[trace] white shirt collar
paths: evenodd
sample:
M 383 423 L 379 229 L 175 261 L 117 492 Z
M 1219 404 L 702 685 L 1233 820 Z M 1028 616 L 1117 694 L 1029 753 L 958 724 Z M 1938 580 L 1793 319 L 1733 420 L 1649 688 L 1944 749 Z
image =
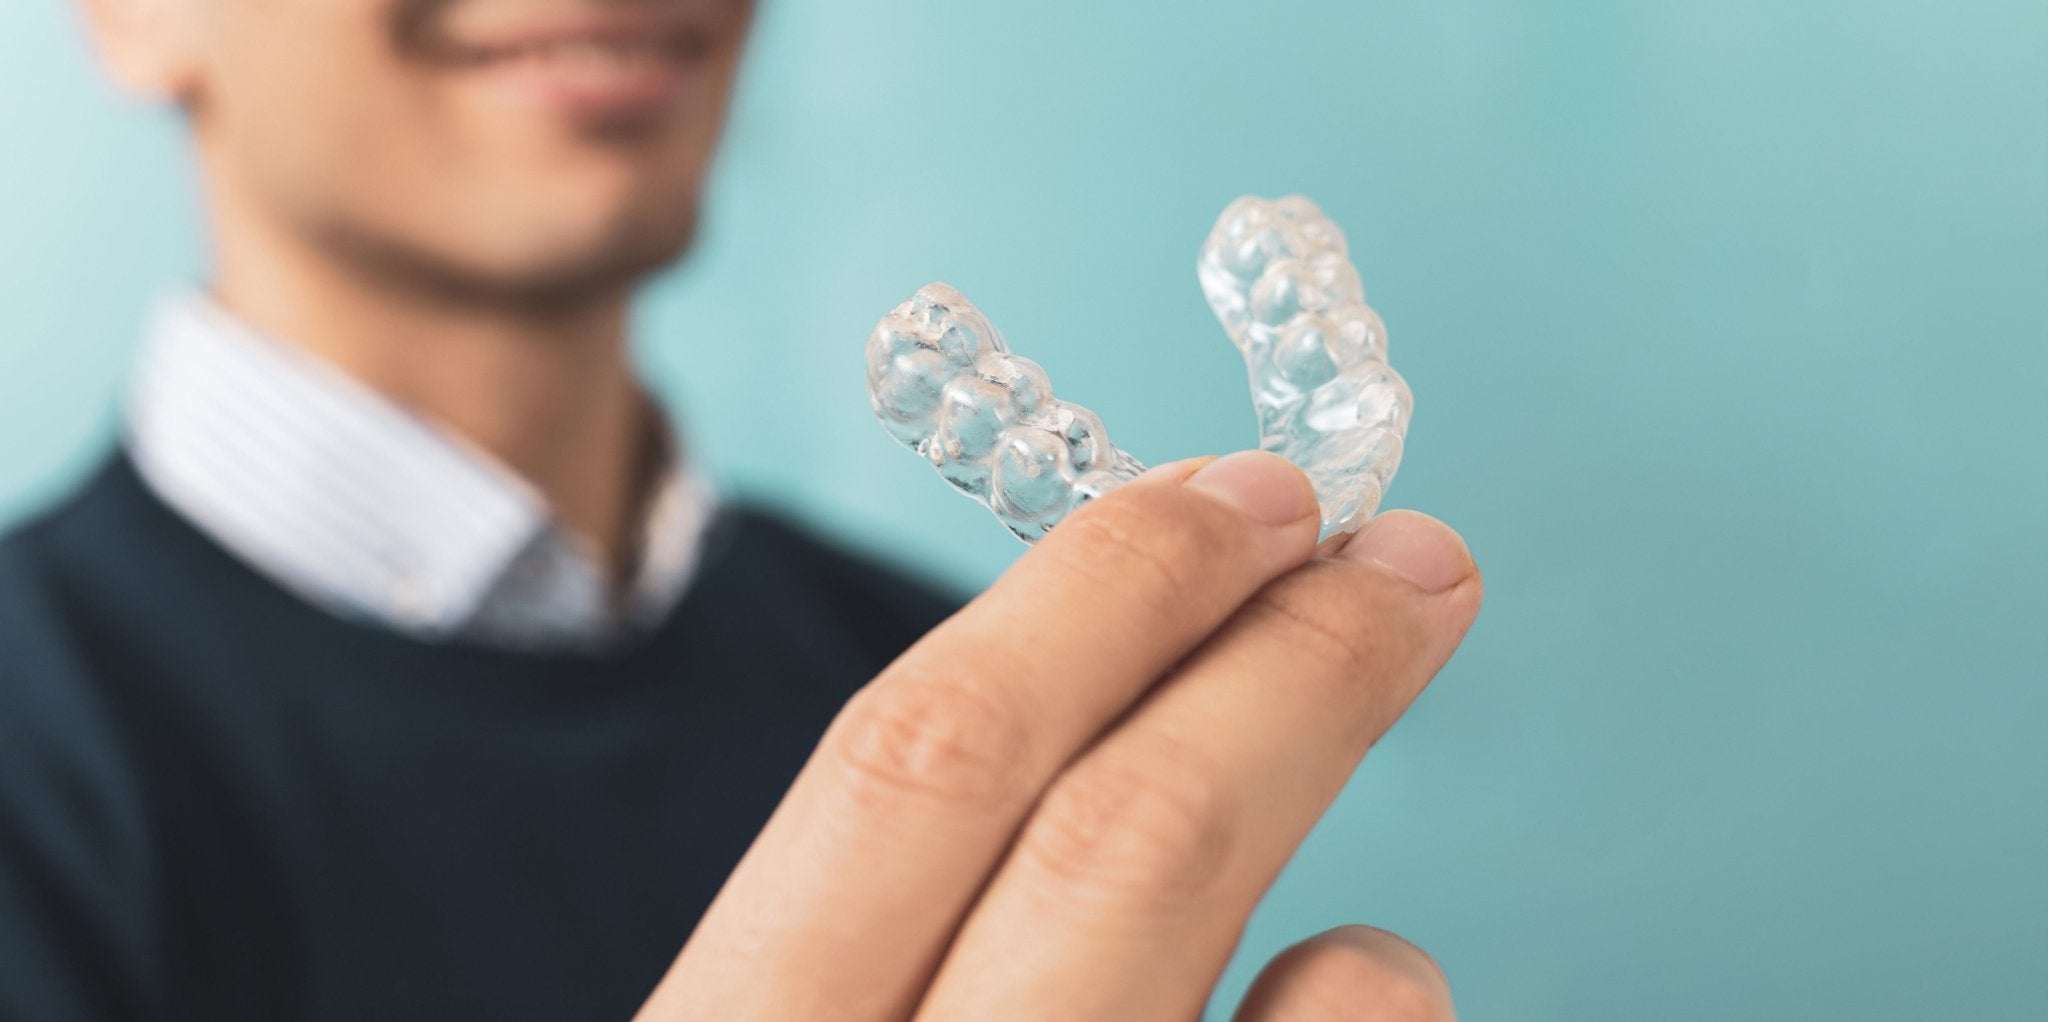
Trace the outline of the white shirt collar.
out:
M 459 636 L 514 647 L 589 645 L 663 618 L 687 586 L 715 497 L 702 475 L 685 469 L 666 419 L 661 419 L 667 462 L 645 511 L 639 563 L 623 614 L 609 607 L 601 570 L 579 539 L 556 527 L 542 494 L 489 455 L 304 350 L 265 336 L 197 292 L 183 291 L 161 302 L 128 393 L 125 441 L 142 476 L 168 503 L 264 574 L 328 609 L 427 637 Z

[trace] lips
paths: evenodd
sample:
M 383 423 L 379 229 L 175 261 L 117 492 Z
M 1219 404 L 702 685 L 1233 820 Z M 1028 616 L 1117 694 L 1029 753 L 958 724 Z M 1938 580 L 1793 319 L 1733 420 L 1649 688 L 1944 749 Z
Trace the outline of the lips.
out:
M 437 49 L 442 65 L 485 82 L 505 100 L 587 118 L 610 119 L 644 117 L 665 111 L 688 87 L 693 71 L 704 65 L 712 49 L 713 35 L 702 27 L 644 11 L 580 15 L 483 27 L 443 39 Z

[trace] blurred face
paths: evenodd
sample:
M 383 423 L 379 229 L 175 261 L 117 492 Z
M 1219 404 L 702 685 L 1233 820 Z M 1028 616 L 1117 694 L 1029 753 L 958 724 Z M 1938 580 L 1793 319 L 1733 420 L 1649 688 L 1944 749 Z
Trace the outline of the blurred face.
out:
M 269 222 L 355 265 L 472 297 L 548 298 L 616 288 L 681 252 L 693 234 L 700 192 L 720 128 L 750 10 L 750 0 L 98 0 L 178 5 L 179 72 L 162 83 L 189 110 L 213 186 Z

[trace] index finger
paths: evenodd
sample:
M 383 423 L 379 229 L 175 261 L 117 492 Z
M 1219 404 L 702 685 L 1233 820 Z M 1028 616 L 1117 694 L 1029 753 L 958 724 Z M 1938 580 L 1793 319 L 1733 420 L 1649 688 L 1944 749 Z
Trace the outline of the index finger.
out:
M 1272 454 L 1246 452 L 1220 459 L 1166 465 L 1075 512 L 978 599 L 907 651 L 844 708 L 650 1000 L 643 1018 L 899 1018 L 911 1012 L 957 926 L 1041 791 L 1071 758 L 1266 582 L 1309 558 L 1319 523 L 1313 491 L 1298 469 Z

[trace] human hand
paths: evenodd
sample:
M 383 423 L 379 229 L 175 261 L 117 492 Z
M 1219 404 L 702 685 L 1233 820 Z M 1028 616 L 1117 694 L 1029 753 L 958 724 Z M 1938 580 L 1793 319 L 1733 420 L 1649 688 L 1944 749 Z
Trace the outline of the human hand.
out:
M 1308 480 L 1280 457 L 1253 452 L 1165 465 L 1074 513 L 985 592 L 903 654 L 844 708 L 641 1012 L 641 1019 L 1189 1019 L 1199 1015 L 1255 904 L 1365 754 L 1449 657 L 1477 612 L 1483 586 L 1462 541 L 1447 527 L 1415 512 L 1385 513 L 1352 538 L 1315 547 L 1318 513 Z M 1244 1004 L 1240 1019 L 1450 1019 L 1450 998 L 1440 973 L 1424 954 L 1382 930 L 1345 926 L 1295 946 L 1269 964 Z

